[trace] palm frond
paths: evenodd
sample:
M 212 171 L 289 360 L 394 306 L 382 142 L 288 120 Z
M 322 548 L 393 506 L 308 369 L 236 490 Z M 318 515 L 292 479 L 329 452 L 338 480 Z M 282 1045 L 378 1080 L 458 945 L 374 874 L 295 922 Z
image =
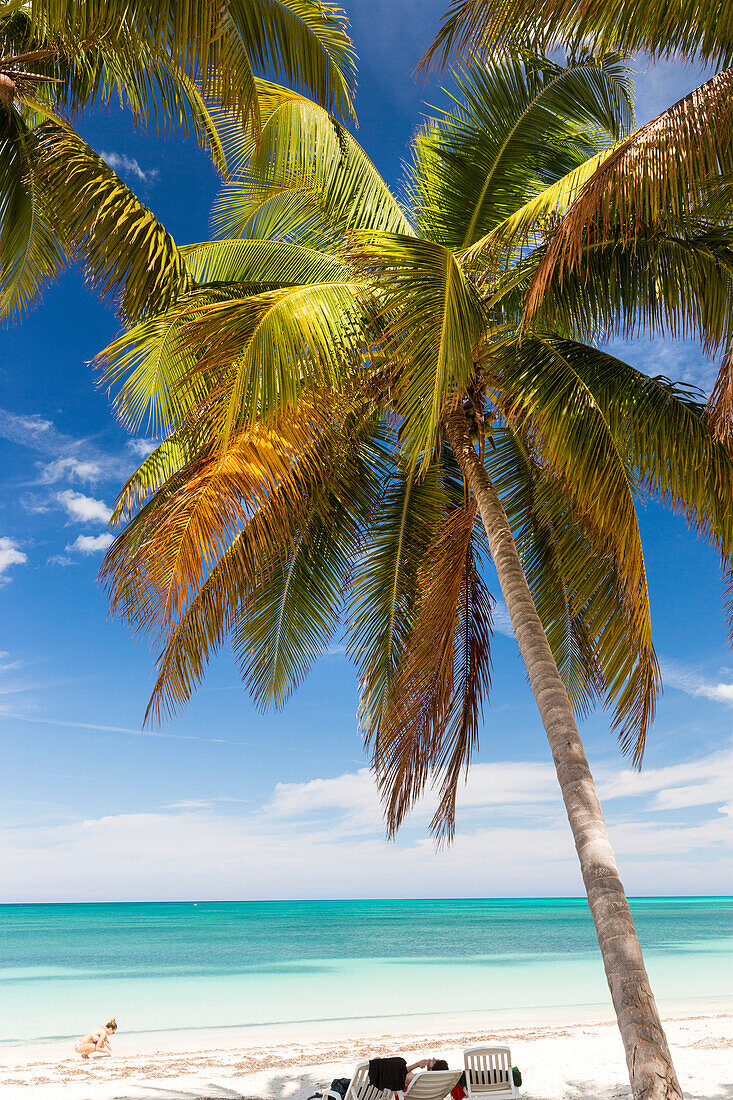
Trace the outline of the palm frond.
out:
M 733 68 L 712 78 L 631 136 L 600 164 L 596 172 L 587 180 L 553 235 L 544 259 L 535 276 L 527 299 L 527 320 L 538 309 L 549 280 L 581 266 L 587 246 L 611 236 L 625 246 L 634 245 L 641 235 L 664 228 L 670 217 L 677 226 L 696 216 L 710 181 L 730 173 L 733 163 Z
M 422 569 L 415 621 L 406 642 L 398 673 L 390 686 L 384 719 L 373 739 L 373 760 L 390 832 L 393 836 L 432 776 L 440 776 L 440 797 L 432 828 L 440 836 L 453 836 L 458 783 L 469 764 L 477 743 L 483 703 L 490 685 L 491 660 L 490 653 L 492 601 L 484 582 L 474 540 L 476 508 L 474 503 L 449 507 Z
M 340 117 L 353 118 L 352 101 L 355 83 L 355 52 L 347 34 L 345 14 L 334 5 L 316 0 L 227 0 L 219 5 L 208 0 L 189 0 L 185 5 L 136 0 L 88 0 L 82 6 L 70 0 L 30 0 L 33 37 L 72 57 L 99 44 L 120 58 L 134 58 L 147 51 L 170 62 L 193 79 L 200 79 L 205 95 L 215 97 L 249 126 L 257 121 L 254 73 L 278 72 Z
M 333 403 L 322 398 L 318 405 L 303 403 L 284 426 L 252 426 L 237 435 L 224 453 L 205 451 L 163 483 L 118 537 L 106 556 L 101 575 L 109 593 L 113 609 L 143 630 L 171 631 L 224 553 L 256 513 L 262 513 L 257 532 L 263 554 L 280 553 L 283 535 L 297 519 L 294 502 L 302 496 L 306 508 L 312 479 L 323 472 L 323 462 L 336 460 L 327 443 L 333 436 Z M 253 584 L 257 577 L 256 550 L 244 578 Z
M 183 247 L 181 251 L 190 274 L 200 284 L 241 282 L 252 284 L 291 286 L 330 281 L 350 275 L 349 269 L 342 259 L 310 248 L 276 240 L 232 240 L 207 242 Z
M 350 445 L 349 432 L 344 435 L 341 461 L 330 469 L 327 481 L 314 488 L 312 509 L 286 553 L 263 574 L 262 582 L 245 596 L 233 622 L 232 643 L 235 657 L 254 701 L 261 706 L 283 706 L 330 643 L 340 621 L 346 589 L 364 525 L 375 504 L 379 486 L 377 472 L 367 460 L 367 451 L 363 445 L 374 426 L 364 421 L 356 446 Z
M 527 440 L 507 426 L 492 429 L 493 448 L 487 449 L 486 461 L 489 474 L 502 500 L 532 596 L 575 713 L 584 718 L 598 699 L 614 710 L 613 725 L 639 763 L 643 753 L 646 735 L 654 715 L 660 680 L 659 666 L 650 637 L 641 638 L 623 596 L 623 582 L 603 532 L 596 531 L 588 516 L 578 510 L 562 484 L 544 468 Z
M 317 100 L 331 113 L 347 119 L 355 119 L 352 101 L 356 84 L 356 53 L 346 32 L 347 22 L 343 9 L 322 0 L 256 0 L 229 0 L 229 14 L 256 71 L 263 76 L 270 72 L 276 73 L 294 88 Z
M 400 465 L 388 476 L 364 536 L 365 551 L 355 562 L 348 610 L 348 654 L 357 667 L 361 685 L 360 722 L 367 744 L 377 737 L 382 726 L 391 685 L 401 663 L 407 638 L 413 626 L 418 590 L 419 573 L 442 519 L 446 498 L 438 465 L 433 465 L 421 476 Z
M 379 302 L 382 337 L 389 374 L 390 395 L 401 421 L 401 441 L 409 462 L 426 466 L 434 455 L 445 401 L 456 393 L 463 392 L 473 368 L 473 350 L 482 327 L 482 312 L 479 297 L 450 250 L 439 244 L 415 237 L 385 233 L 358 239 L 350 255 L 372 283 Z
M 39 157 L 48 205 L 71 244 L 75 255 L 84 265 L 88 282 L 104 296 L 118 296 L 123 315 L 132 322 L 165 309 L 191 285 L 184 262 L 173 240 L 158 220 L 122 182 L 108 165 L 73 131 L 47 123 L 37 130 L 40 149 Z
M 487 0 L 452 0 L 438 35 L 420 64 L 421 69 L 444 65 L 450 58 L 470 53 L 491 54 L 498 50 L 546 49 L 561 41 L 573 50 L 591 43 L 598 49 L 622 49 L 631 53 L 644 52 L 654 57 L 669 57 L 675 53 L 687 59 L 695 58 L 724 65 L 733 63 L 733 17 L 728 6 L 693 2 L 689 0 L 654 0 L 641 6 L 633 0 L 604 0 L 603 5 L 591 0 L 506 0 L 500 5 Z
M 203 675 L 209 658 L 231 633 L 246 682 L 259 685 L 263 703 L 288 692 L 319 652 L 340 605 L 335 580 L 343 576 L 344 552 L 352 545 L 355 517 L 370 491 L 369 473 L 356 491 L 350 480 L 355 460 L 364 476 L 363 459 L 354 450 L 354 439 L 368 440 L 373 419 L 357 406 L 336 421 L 324 415 L 309 441 L 297 435 L 298 461 L 280 480 L 268 481 L 267 491 L 258 496 L 228 547 L 213 562 L 208 576 L 191 590 L 191 596 L 169 628 L 163 628 L 164 647 L 159 660 L 159 672 L 146 717 L 156 721 L 182 707 Z M 153 513 L 134 520 L 126 542 L 113 547 L 107 567 L 107 577 L 123 614 L 148 614 L 144 599 L 151 557 L 146 540 L 156 538 L 161 514 L 154 502 Z M 324 526 L 319 547 L 332 555 L 320 578 L 318 561 L 312 559 L 310 579 L 306 562 L 307 532 L 315 536 L 319 515 Z M 277 606 L 301 617 L 299 628 L 280 617 L 281 630 L 273 629 L 273 612 L 277 620 Z M 334 600 L 327 599 L 316 585 L 328 575 Z M 128 597 L 125 578 L 134 580 L 138 591 Z M 302 600 L 292 602 L 296 588 Z M 343 528 L 329 520 L 343 519 Z M 317 598 L 315 611 L 307 602 Z M 157 611 L 161 598 L 155 593 Z
M 460 254 L 461 261 L 470 271 L 474 278 L 484 281 L 501 265 L 505 266 L 517 255 L 521 255 L 524 250 L 545 243 L 548 231 L 568 210 L 583 187 L 613 150 L 613 146 L 585 160 L 585 161 L 515 210 L 485 235 Z
M 727 227 L 716 228 L 704 224 L 697 229 L 677 229 L 673 226 L 626 247 L 612 240 L 587 249 L 578 267 L 566 273 L 556 271 L 545 287 L 542 301 L 535 312 L 532 325 L 561 333 L 583 333 L 595 341 L 621 334 L 630 339 L 643 332 L 650 337 L 663 336 L 674 339 L 697 338 L 708 355 L 728 346 L 733 338 L 733 232 Z
M 220 432 L 220 446 L 225 447 L 231 433 L 247 421 L 296 404 L 306 388 L 326 386 L 335 393 L 343 392 L 345 380 L 360 366 L 363 346 L 362 298 L 365 287 L 341 271 L 333 281 L 282 288 L 203 307 L 187 326 L 186 339 L 199 353 L 199 370 L 211 376 L 224 374 L 225 406 Z
M 564 482 L 578 511 L 587 516 L 607 557 L 613 561 L 628 619 L 642 648 L 652 645 L 649 601 L 645 565 L 634 501 L 640 487 L 634 464 L 629 461 L 624 439 L 618 432 L 609 411 L 596 401 L 583 376 L 584 363 L 596 354 L 594 348 L 535 334 L 493 349 L 489 386 L 499 407 L 511 425 L 527 433 L 538 453 L 556 477 Z M 645 729 L 649 719 L 642 704 L 624 716 L 617 729 L 623 747 L 633 747 L 636 730 Z
M 545 57 L 519 59 L 501 58 L 488 65 L 475 64 L 455 74 L 453 105 L 431 121 L 413 143 L 413 163 L 408 180 L 414 219 L 423 235 L 456 249 L 466 249 L 545 188 L 579 166 L 604 145 L 627 134 L 634 124 L 629 71 L 615 54 L 597 58 L 589 56 L 565 67 Z
M 1 110 L 0 115 L 0 316 L 16 317 L 27 311 L 39 297 L 45 287 L 54 282 L 67 263 L 64 236 L 58 232 L 48 205 L 42 173 L 39 168 L 36 135 L 28 129 L 15 110 Z
M 274 221 L 273 200 L 284 193 L 296 193 L 301 207 L 307 194 L 310 215 L 319 215 L 323 223 L 331 222 L 331 236 L 363 229 L 408 233 L 413 232 L 402 210 L 379 173 L 356 140 L 325 111 L 310 100 L 260 82 L 263 122 L 261 139 L 258 147 L 235 125 L 228 128 L 215 115 L 233 178 L 223 189 L 214 207 L 212 219 L 217 236 L 254 235 L 248 227 L 264 205 L 270 204 L 267 236 L 292 236 L 292 206 L 278 207 L 279 218 L 285 218 L 286 229 Z

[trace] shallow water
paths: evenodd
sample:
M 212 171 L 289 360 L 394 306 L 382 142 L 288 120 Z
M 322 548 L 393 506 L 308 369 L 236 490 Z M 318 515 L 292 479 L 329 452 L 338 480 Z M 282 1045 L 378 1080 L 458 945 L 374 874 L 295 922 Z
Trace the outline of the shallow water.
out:
M 205 1044 L 232 1029 L 329 1021 L 400 1020 L 418 1029 L 440 1020 L 533 1018 L 561 1011 L 579 1018 L 609 1008 L 608 993 L 587 904 L 581 899 L 483 900 L 122 904 L 0 906 L 0 1041 L 10 1043 L 71 1037 L 115 1014 L 126 1034 L 192 1032 Z M 657 999 L 665 1011 L 733 1011 L 733 898 L 636 898 L 631 904 Z

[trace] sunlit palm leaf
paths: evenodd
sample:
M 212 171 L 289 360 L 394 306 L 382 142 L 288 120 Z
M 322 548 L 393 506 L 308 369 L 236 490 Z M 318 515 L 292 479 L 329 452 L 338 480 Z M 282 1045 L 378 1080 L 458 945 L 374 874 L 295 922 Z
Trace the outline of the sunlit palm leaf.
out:
M 377 170 L 354 138 L 318 105 L 284 90 L 261 84 L 264 116 L 261 141 L 258 150 L 236 126 L 227 129 L 215 114 L 231 170 L 240 176 L 225 186 L 214 207 L 213 223 L 218 236 L 249 234 L 245 229 L 263 205 L 282 193 L 297 191 L 308 195 L 312 211 L 335 223 L 332 229 L 344 233 L 361 228 L 404 233 L 412 232 L 406 217 Z M 282 236 L 291 231 L 278 228 L 271 209 L 268 236 Z M 290 226 L 289 207 L 278 211 Z
M 30 307 L 46 287 L 55 280 L 66 265 L 65 242 L 54 223 L 48 206 L 43 179 L 38 167 L 36 137 L 26 126 L 14 110 L 0 110 L 0 316 L 18 316 Z
M 258 525 L 262 554 L 278 553 L 282 545 L 281 527 L 289 525 L 296 513 L 293 501 L 311 485 L 315 470 L 322 470 L 323 461 L 335 459 L 324 443 L 333 436 L 332 405 L 323 402 L 321 408 L 303 405 L 285 428 L 252 427 L 236 436 L 224 454 L 203 454 L 167 481 L 147 503 L 110 548 L 102 572 L 115 610 L 147 629 L 172 630 L 189 603 L 246 523 L 267 504 L 267 521 Z M 244 577 L 253 585 L 258 572 L 254 563 Z
M 312 510 L 286 555 L 265 572 L 261 584 L 248 595 L 234 621 L 232 636 L 233 649 L 244 680 L 257 704 L 283 706 L 327 647 L 339 623 L 353 561 L 367 517 L 374 508 L 379 485 L 364 448 L 349 447 L 346 436 L 341 461 L 330 470 L 327 482 L 314 488 Z
M 147 715 L 158 721 L 163 713 L 174 713 L 186 700 L 203 675 L 208 660 L 232 630 L 245 676 L 261 685 L 263 702 L 272 700 L 274 694 L 291 691 L 297 669 L 304 670 L 320 652 L 340 606 L 340 594 L 330 610 L 321 602 L 314 613 L 306 602 L 317 594 L 320 560 L 311 556 L 311 573 L 305 564 L 304 532 L 314 536 L 319 523 L 324 526 L 318 540 L 321 551 L 331 546 L 333 555 L 327 568 L 333 585 L 342 568 L 345 549 L 353 544 L 355 518 L 371 493 L 369 475 L 362 458 L 354 449 L 353 439 L 369 439 L 372 419 L 358 409 L 333 423 L 326 416 L 300 456 L 301 461 L 278 482 L 272 482 L 231 543 L 196 590 L 170 630 L 166 631 L 157 680 Z M 138 537 L 131 548 L 134 558 L 120 569 L 111 561 L 107 567 L 111 580 L 132 575 L 145 588 L 149 555 Z M 287 600 L 288 617 L 300 615 L 307 626 L 300 632 L 281 618 L 282 629 L 279 635 L 265 611 L 282 605 Z M 360 486 L 353 486 L 354 461 L 359 469 Z M 124 547 L 112 548 L 118 561 Z M 293 603 L 294 590 L 300 591 L 300 602 Z
M 390 368 L 390 392 L 401 421 L 401 440 L 411 462 L 429 463 L 434 452 L 445 402 L 455 393 L 464 391 L 473 367 L 473 350 L 481 331 L 482 313 L 478 295 L 463 273 L 453 254 L 442 245 L 418 238 L 391 234 L 381 234 L 373 237 L 364 237 L 353 249 L 353 259 L 371 281 L 378 296 L 384 328 L 383 337 L 386 358 Z
M 696 212 L 710 180 L 733 169 L 733 68 L 717 75 L 639 130 L 613 152 L 587 181 L 553 235 L 545 257 L 534 278 L 527 305 L 528 318 L 538 308 L 545 288 L 555 273 L 582 265 L 582 255 L 587 246 L 609 234 L 624 244 L 633 244 L 640 235 L 665 228 L 668 217 L 681 224 L 689 211 Z
M 360 302 L 365 288 L 342 269 L 332 281 L 280 289 L 204 307 L 187 326 L 187 339 L 200 355 L 200 368 L 208 372 L 231 368 L 231 381 L 220 445 L 226 447 L 230 433 L 249 419 L 294 404 L 301 395 L 304 385 L 309 387 L 327 385 L 336 392 L 342 388 L 343 380 L 360 365 L 363 342 L 362 308 Z M 333 262 L 326 256 L 324 263 Z
M 452 108 L 440 114 L 414 141 L 410 189 L 415 221 L 424 235 L 458 250 L 470 247 L 546 187 L 580 165 L 602 145 L 629 132 L 634 122 L 628 71 L 615 55 L 562 66 L 546 58 L 498 60 L 487 66 L 474 65 L 456 74 Z
M 205 93 L 219 98 L 249 124 L 257 121 L 253 69 L 263 76 L 272 71 L 279 72 L 331 111 L 345 118 L 353 117 L 352 99 L 355 80 L 355 53 L 346 32 L 346 20 L 340 8 L 313 0 L 225 0 L 220 5 L 207 0 L 190 0 L 185 4 L 162 3 L 157 0 L 88 0 L 82 6 L 70 0 L 31 0 L 33 34 L 72 55 L 89 48 L 90 43 L 100 42 L 121 57 L 135 57 L 145 50 L 169 60 L 191 78 L 201 79 Z
M 603 5 L 591 0 L 506 0 L 500 5 L 488 0 L 452 0 L 437 38 L 421 63 L 422 67 L 445 64 L 449 57 L 477 51 L 490 54 L 497 49 L 518 49 L 551 47 L 559 41 L 575 46 L 591 42 L 602 48 L 621 48 L 631 52 L 644 51 L 658 57 L 666 57 L 673 53 L 729 65 L 733 59 L 733 15 L 728 6 L 690 0 L 652 0 L 642 5 L 633 0 L 604 0 Z
M 77 135 L 48 123 L 39 129 L 40 155 L 47 201 L 72 245 L 75 255 L 84 265 L 88 281 L 103 295 L 119 296 L 120 307 L 125 317 L 135 320 L 165 309 L 191 285 L 184 262 L 173 240 L 156 218 L 122 182 L 108 165 Z

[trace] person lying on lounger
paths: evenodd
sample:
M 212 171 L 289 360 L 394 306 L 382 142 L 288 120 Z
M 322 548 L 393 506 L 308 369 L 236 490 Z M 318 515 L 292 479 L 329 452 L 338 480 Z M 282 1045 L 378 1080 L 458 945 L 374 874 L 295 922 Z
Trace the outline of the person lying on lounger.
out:
M 414 1075 L 413 1071 L 419 1069 L 423 1068 L 429 1071 L 448 1070 L 448 1062 L 442 1059 L 428 1058 L 419 1061 L 411 1065 L 407 1066 L 407 1070 L 405 1082 L 404 1091 L 409 1087 Z
M 443 1060 L 432 1058 L 422 1059 L 408 1066 L 405 1059 L 400 1057 L 382 1058 L 372 1058 L 369 1062 L 369 1082 L 375 1088 L 397 1092 L 402 1092 L 406 1091 L 414 1077 L 414 1071 L 419 1069 L 434 1070 L 448 1070 L 448 1064 Z
M 92 1030 L 75 1044 L 75 1051 L 80 1054 L 83 1059 L 89 1059 L 90 1053 L 104 1053 L 111 1056 L 111 1048 L 109 1044 L 109 1036 L 117 1030 L 117 1025 L 114 1017 L 105 1025 Z

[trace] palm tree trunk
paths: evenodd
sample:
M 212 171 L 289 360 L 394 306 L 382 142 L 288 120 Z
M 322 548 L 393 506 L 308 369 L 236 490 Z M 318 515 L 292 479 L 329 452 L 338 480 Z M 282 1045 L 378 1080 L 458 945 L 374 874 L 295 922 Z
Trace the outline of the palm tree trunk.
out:
M 471 441 L 462 407 L 446 418 L 446 434 L 459 466 L 477 502 L 509 614 L 549 743 L 574 840 L 623 1043 L 634 1100 L 682 1100 L 682 1095 L 644 963 L 642 953 L 570 701 L 539 618 L 501 501 Z

